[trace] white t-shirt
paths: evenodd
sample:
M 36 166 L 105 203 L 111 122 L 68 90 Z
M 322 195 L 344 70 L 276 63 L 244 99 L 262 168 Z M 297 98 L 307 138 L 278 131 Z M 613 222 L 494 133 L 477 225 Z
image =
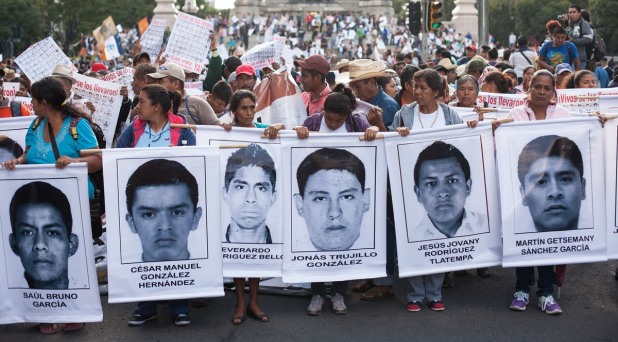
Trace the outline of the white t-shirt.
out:
M 415 121 L 413 125 L 413 130 L 421 129 L 425 129 L 442 127 L 446 126 L 446 122 L 444 114 L 441 107 L 439 105 L 437 110 L 430 114 L 420 113 L 418 105 L 414 107 L 414 113 Z
M 334 130 L 331 130 L 327 125 L 325 121 L 325 117 L 323 115 L 321 122 L 319 132 L 322 133 L 348 133 L 347 127 L 346 127 L 345 123 L 341 125 L 338 129 Z

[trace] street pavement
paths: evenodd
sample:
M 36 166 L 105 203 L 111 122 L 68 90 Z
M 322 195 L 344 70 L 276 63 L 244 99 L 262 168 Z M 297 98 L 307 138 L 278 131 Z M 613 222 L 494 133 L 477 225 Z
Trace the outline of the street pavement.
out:
M 427 341 L 431 340 L 462 341 L 618 341 L 618 281 L 613 279 L 618 261 L 601 263 L 572 265 L 567 266 L 565 282 L 559 302 L 564 312 L 557 316 L 549 316 L 538 309 L 536 295 L 530 294 L 531 303 L 525 312 L 515 312 L 507 309 L 514 291 L 515 278 L 514 269 L 492 268 L 493 274 L 489 279 L 479 278 L 473 270 L 465 277 L 453 277 L 456 287 L 443 290 L 443 298 L 447 309 L 443 312 L 433 312 L 426 306 L 419 312 L 413 313 L 405 311 L 407 283 L 404 279 L 398 279 L 395 286 L 395 296 L 373 302 L 360 301 L 360 295 L 349 291 L 346 296 L 348 315 L 336 316 L 330 312 L 330 301 L 326 302 L 324 309 L 318 317 L 309 317 L 304 313 L 309 301 L 308 297 L 260 294 L 259 299 L 261 306 L 270 316 L 272 322 L 262 323 L 248 318 L 240 327 L 230 323 L 234 305 L 233 292 L 226 291 L 225 297 L 208 299 L 205 307 L 191 309 L 191 326 L 177 328 L 171 321 L 165 304 L 159 305 L 159 317 L 138 327 L 128 327 L 127 323 L 135 304 L 107 304 L 107 296 L 102 296 L 104 319 L 102 323 L 88 323 L 83 330 L 47 336 L 39 334 L 36 324 L 17 324 L 0 326 L 0 341 L 160 341 L 164 342 L 197 341 L 341 341 L 349 342 L 366 341 Z

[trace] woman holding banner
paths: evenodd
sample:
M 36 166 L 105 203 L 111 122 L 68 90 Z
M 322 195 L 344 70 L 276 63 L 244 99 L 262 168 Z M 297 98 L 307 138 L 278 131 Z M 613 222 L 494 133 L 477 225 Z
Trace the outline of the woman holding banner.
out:
M 459 79 L 457 83 L 456 96 L 457 94 L 457 100 L 450 103 L 449 102 L 449 106 L 454 107 L 459 107 L 474 108 L 476 105 L 478 96 L 480 91 L 480 87 L 478 82 L 476 78 L 470 75 L 465 75 Z
M 189 128 L 170 128 L 170 124 L 185 124 L 187 119 L 177 114 L 181 99 L 180 93 L 168 91 L 165 87 L 157 84 L 151 84 L 142 88 L 139 97 L 137 108 L 139 115 L 123 132 L 118 140 L 116 148 L 151 147 L 163 147 L 187 145 L 192 147 L 197 143 L 193 131 Z M 139 303 L 128 323 L 129 326 L 138 326 L 143 324 L 147 321 L 156 317 L 157 313 L 157 301 L 149 301 Z M 185 326 L 190 324 L 188 299 L 168 300 L 169 310 L 176 326 Z
M 570 74 L 564 81 L 563 87 L 567 89 L 584 88 L 597 88 L 597 81 L 596 77 L 594 73 L 588 70 L 584 69 Z
M 30 126 L 26 134 L 26 148 L 23 154 L 16 159 L 10 160 L 3 164 L 6 169 L 13 170 L 17 164 L 55 164 L 56 168 L 61 169 L 72 163 L 86 162 L 89 174 L 102 168 L 101 154 L 81 156 L 81 150 L 98 148 L 98 144 L 94 133 L 90 125 L 91 119 L 89 115 L 81 112 L 71 104 L 65 103 L 67 94 L 61 82 L 52 77 L 46 77 L 32 84 L 32 104 L 37 117 Z M 68 323 L 61 325 L 49 323 L 42 323 L 39 327 L 40 332 L 44 334 L 54 334 L 61 330 L 68 331 L 82 330 L 84 323 Z M 94 198 L 94 186 L 89 178 L 88 183 L 89 198 Z M 72 134 L 73 124 L 77 134 Z
M 383 125 L 370 127 L 365 132 L 365 139 L 374 140 L 379 131 L 395 131 L 404 137 L 410 134 L 410 130 L 416 130 L 436 128 L 463 123 L 462 119 L 454 109 L 440 102 L 444 94 L 444 84 L 446 80 L 436 71 L 432 69 L 425 69 L 414 73 L 414 94 L 415 102 L 404 106 L 395 115 L 393 123 L 388 129 Z M 411 277 L 407 279 L 410 285 L 407 296 L 408 303 L 406 309 L 411 312 L 417 312 L 421 310 L 422 301 L 426 299 L 429 307 L 434 311 L 442 311 L 446 308 L 442 301 L 441 289 L 444 278 L 444 273 Z

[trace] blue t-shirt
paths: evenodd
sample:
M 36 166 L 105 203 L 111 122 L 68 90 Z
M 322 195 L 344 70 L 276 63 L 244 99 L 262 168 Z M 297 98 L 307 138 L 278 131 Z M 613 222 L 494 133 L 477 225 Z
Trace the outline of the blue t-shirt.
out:
M 559 47 L 555 47 L 552 40 L 544 43 L 540 50 L 539 55 L 545 58 L 546 63 L 554 67 L 562 63 L 566 63 L 573 66 L 573 61 L 578 59 L 578 54 L 577 47 L 571 42 L 567 42 Z M 567 46 L 569 43 L 571 47 L 570 50 L 571 54 L 569 56 L 569 49 Z
M 55 138 L 60 156 L 66 156 L 70 158 L 80 158 L 79 150 L 98 148 L 98 144 L 95 135 L 86 119 L 79 120 L 76 126 L 78 137 L 77 142 L 69 132 L 71 116 L 67 116 L 64 120 L 61 129 Z M 46 142 L 44 138 L 44 128 L 47 124 L 47 120 L 43 118 L 35 130 L 33 130 L 34 120 L 31 124 L 26 135 L 26 147 L 30 148 L 26 156 L 26 162 L 29 164 L 55 164 L 56 160 L 53 150 L 51 142 Z M 94 186 L 88 178 L 88 188 L 89 198 L 94 198 Z
M 140 137 L 135 147 L 169 147 L 171 144 L 171 136 L 169 120 L 162 129 L 162 130 L 157 133 L 152 133 L 149 122 L 148 124 L 147 122 L 144 132 Z
M 395 115 L 401 108 L 397 102 L 391 97 L 383 91 L 380 86 L 378 93 L 374 98 L 367 102 L 382 109 L 383 110 L 382 115 L 383 122 L 386 127 L 391 126 Z

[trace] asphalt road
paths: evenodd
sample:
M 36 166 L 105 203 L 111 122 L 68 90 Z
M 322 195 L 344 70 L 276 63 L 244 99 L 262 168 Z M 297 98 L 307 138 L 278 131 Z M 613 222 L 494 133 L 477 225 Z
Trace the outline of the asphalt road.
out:
M 80 331 L 42 337 L 35 324 L 17 324 L 0 326 L 0 341 L 164 341 L 295 341 L 397 341 L 401 340 L 498 341 L 618 341 L 618 281 L 613 279 L 618 261 L 604 263 L 568 265 L 560 303 L 564 314 L 557 316 L 546 315 L 536 307 L 536 296 L 532 294 L 530 304 L 525 312 L 512 312 L 508 308 L 514 289 L 515 277 L 513 269 L 492 268 L 493 274 L 489 279 L 481 279 L 473 273 L 463 277 L 454 277 L 455 287 L 443 290 L 444 302 L 448 308 L 443 312 L 433 312 L 426 307 L 416 314 L 405 311 L 407 283 L 402 278 L 397 281 L 394 296 L 375 302 L 360 301 L 360 295 L 349 291 L 346 297 L 348 315 L 336 316 L 331 313 L 329 301 L 319 317 L 308 317 L 304 311 L 309 301 L 308 297 L 260 294 L 259 299 L 262 307 L 271 317 L 271 323 L 262 323 L 249 319 L 240 327 L 230 324 L 234 303 L 233 292 L 226 292 L 226 297 L 209 299 L 206 307 L 191 309 L 192 325 L 185 327 L 175 327 L 171 321 L 165 305 L 160 305 L 158 318 L 139 327 L 127 327 L 127 320 L 131 315 L 134 303 L 107 305 L 107 297 L 102 296 L 104 315 L 103 323 L 90 323 Z

